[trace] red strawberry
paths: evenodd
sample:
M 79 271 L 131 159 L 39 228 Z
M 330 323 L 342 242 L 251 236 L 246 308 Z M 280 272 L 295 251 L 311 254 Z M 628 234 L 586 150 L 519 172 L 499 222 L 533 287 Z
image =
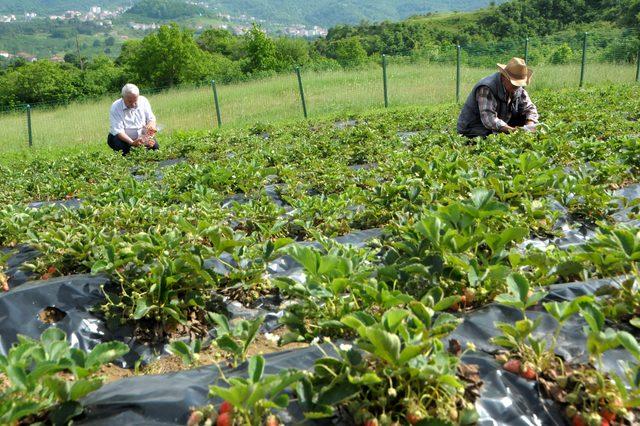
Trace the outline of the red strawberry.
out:
M 224 401 L 220 406 L 218 412 L 219 414 L 228 413 L 232 413 L 233 411 L 233 406 L 230 402 L 226 401 Z
M 363 426 L 378 426 L 379 424 L 377 419 L 373 418 L 373 419 L 366 420 Z
M 616 417 L 616 414 L 612 412 L 607 409 L 603 409 L 602 411 L 601 409 L 600 416 L 602 417 L 603 421 L 611 422 L 615 421 Z
M 265 426 L 279 426 L 280 424 L 279 420 L 278 419 L 275 415 L 272 414 L 268 416 L 265 421 Z
M 521 372 L 521 376 L 526 379 L 529 380 L 534 380 L 536 377 L 537 376 L 535 372 L 532 368 L 528 367 L 527 367 Z
M 521 361 L 520 361 L 516 359 L 510 359 L 510 360 L 506 362 L 503 366 L 504 369 L 515 374 L 520 374 L 521 368 Z
M 583 418 L 580 414 L 576 414 L 572 419 L 572 426 L 587 426 L 586 423 Z
M 216 422 L 216 426 L 232 426 L 233 424 L 233 420 L 232 415 L 230 412 L 226 412 L 219 415 Z
M 601 426 L 610 426 L 610 422 L 607 420 L 603 418 L 601 421 Z
M 422 419 L 418 414 L 414 413 L 409 413 L 407 416 L 407 421 L 412 425 L 414 425 L 420 422 Z

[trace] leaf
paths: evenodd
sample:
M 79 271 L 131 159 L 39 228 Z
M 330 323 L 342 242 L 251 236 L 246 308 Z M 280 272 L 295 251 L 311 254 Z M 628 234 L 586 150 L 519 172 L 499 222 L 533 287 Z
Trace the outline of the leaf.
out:
M 69 399 L 74 401 L 78 400 L 82 398 L 88 394 L 98 389 L 102 386 L 102 379 L 92 379 L 90 380 L 80 380 L 75 382 L 71 387 L 70 392 Z
M 317 403 L 321 405 L 325 405 L 334 406 L 358 394 L 361 388 L 361 386 L 339 381 L 334 383 L 320 393 Z
M 601 331 L 604 326 L 605 319 L 603 314 L 597 307 L 592 304 L 587 304 L 582 306 L 580 310 L 582 315 L 589 326 L 592 332 L 597 332 Z
M 110 262 L 103 260 L 101 260 L 94 263 L 91 268 L 91 274 L 95 275 L 106 270 L 110 270 L 113 266 Z
M 242 349 L 238 343 L 229 335 L 224 335 L 216 339 L 216 343 L 219 348 L 235 355 L 239 355 L 242 354 Z
M 618 334 L 618 339 L 621 344 L 626 349 L 638 360 L 640 360 L 640 345 L 633 335 L 627 332 L 620 331 L 616 334 Z
M 262 377 L 264 371 L 265 365 L 265 359 L 261 356 L 255 356 L 249 359 L 248 372 L 250 378 L 253 383 L 259 382 Z
M 186 343 L 182 341 L 174 341 L 170 343 L 168 350 L 173 355 L 180 357 L 185 366 L 191 365 L 193 358 L 190 347 Z
M 403 309 L 390 309 L 383 315 L 382 320 L 384 324 L 386 329 L 391 332 L 395 332 L 398 326 L 409 314 L 409 312 Z
M 444 311 L 448 309 L 452 306 L 457 303 L 461 300 L 461 296 L 450 296 L 442 299 L 437 303 L 435 305 L 433 309 L 436 311 Z
M 102 365 L 110 362 L 129 353 L 130 349 L 127 345 L 121 342 L 115 342 L 102 343 L 99 344 L 88 354 L 85 367 L 95 369 Z
M 424 345 L 408 345 L 401 352 L 399 357 L 398 364 L 402 366 L 406 364 L 414 358 L 419 355 L 423 353 L 424 349 Z
M 509 289 L 511 293 L 519 297 L 519 300 L 524 303 L 528 298 L 529 284 L 526 278 L 520 274 L 515 273 L 510 275 L 507 279 L 507 284 Z
M 46 346 L 50 346 L 55 342 L 66 341 L 66 334 L 61 330 L 57 328 L 53 327 L 44 331 L 41 335 L 41 340 Z
M 366 329 L 366 336 L 375 349 L 374 355 L 375 355 L 390 363 L 395 365 L 399 359 L 401 342 L 398 336 L 383 330 L 371 327 Z
M 429 328 L 431 327 L 433 317 L 434 313 L 432 309 L 428 308 L 421 302 L 414 301 L 409 304 L 409 307 L 413 314 L 423 323 L 424 327 Z
M 134 311 L 134 318 L 135 320 L 139 320 L 146 316 L 155 306 L 148 306 L 147 303 L 146 299 L 141 299 L 136 300 L 136 303 Z
M 220 329 L 221 332 L 225 334 L 231 334 L 231 328 L 228 320 L 226 316 L 219 314 L 211 312 L 209 312 L 208 317 L 216 323 Z
M 9 365 L 6 370 L 6 373 L 13 386 L 24 391 L 30 391 L 29 381 L 25 370 L 21 367 L 14 365 Z
M 64 425 L 69 424 L 70 420 L 79 415 L 82 414 L 83 410 L 82 406 L 79 402 L 73 401 L 67 401 L 51 410 L 49 415 L 49 419 L 53 425 Z

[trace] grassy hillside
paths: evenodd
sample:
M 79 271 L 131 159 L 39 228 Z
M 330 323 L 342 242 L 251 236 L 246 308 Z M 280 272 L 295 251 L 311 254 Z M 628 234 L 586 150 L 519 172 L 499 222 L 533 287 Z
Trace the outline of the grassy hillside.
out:
M 312 2 L 302 2 L 294 0 L 222 0 L 209 2 L 218 10 L 236 15 L 244 14 L 279 23 L 300 23 L 311 25 L 331 26 L 340 23 L 357 23 L 362 20 L 375 21 L 403 19 L 415 14 L 422 14 L 433 11 L 450 10 L 472 10 L 487 6 L 490 0 L 463 0 L 459 1 L 443 0 L 380 0 L 373 2 L 366 0 L 320 0 Z M 35 11 L 41 14 L 62 12 L 71 9 L 87 10 L 92 4 L 110 8 L 137 4 L 138 0 L 109 0 L 95 1 L 90 4 L 79 0 L 29 0 L 18 2 L 11 0 L 0 0 L 0 13 L 22 13 L 26 11 Z
M 115 8 L 119 6 L 127 6 L 131 4 L 132 0 L 93 0 L 90 2 L 79 0 L 25 0 L 21 1 L 9 0 L 0 0 L 0 13 L 14 13 L 35 12 L 39 14 L 58 13 L 68 10 L 87 10 L 92 6 L 99 6 L 109 8 Z
M 71 151 L 104 150 L 108 124 L 108 109 L 115 96 L 90 102 L 73 104 L 64 108 L 33 111 L 34 152 L 48 151 L 55 156 Z M 281 75 L 272 78 L 219 87 L 219 92 L 224 128 L 234 128 L 255 124 L 301 120 L 302 111 L 294 75 Z M 366 69 L 332 72 L 303 73 L 309 113 L 311 117 L 358 112 L 381 107 L 383 103 L 381 72 L 379 66 Z M 419 63 L 411 64 L 393 64 L 389 65 L 389 94 L 391 107 L 448 103 L 455 101 L 455 66 Z M 161 136 L 165 137 L 175 132 L 187 130 L 207 130 L 215 127 L 215 113 L 211 88 L 207 86 L 193 89 L 177 89 L 148 96 L 163 129 Z M 3 159 L 29 154 L 25 113 L 0 114 L 0 149 L 4 154 Z M 530 90 L 535 100 L 537 91 L 542 89 L 578 86 L 579 65 L 547 65 L 538 67 Z M 621 83 L 634 81 L 635 67 L 630 65 L 595 64 L 587 67 L 586 80 L 588 84 L 614 82 Z M 462 99 L 478 79 L 492 72 L 492 68 L 463 68 Z
M 459 1 L 439 0 L 429 0 L 425 1 L 413 0 L 380 0 L 373 2 L 366 0 L 348 0 L 344 1 L 332 0 L 322 0 L 311 2 L 300 2 L 296 0 L 220 0 L 220 8 L 235 13 L 245 13 L 268 20 L 287 23 L 304 22 L 302 23 L 330 26 L 342 23 L 357 23 L 363 20 L 371 21 L 398 20 L 417 14 L 422 14 L 434 11 L 453 10 L 472 10 L 487 6 L 490 2 L 486 0 L 463 0 Z

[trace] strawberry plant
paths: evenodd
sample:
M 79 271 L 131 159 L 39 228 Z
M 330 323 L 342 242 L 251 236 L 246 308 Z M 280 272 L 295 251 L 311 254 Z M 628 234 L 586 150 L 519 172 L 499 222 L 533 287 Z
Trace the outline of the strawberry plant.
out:
M 343 317 L 342 322 L 357 333 L 356 346 L 344 345 L 333 348 L 339 357 L 327 356 L 316 361 L 313 374 L 298 385 L 298 396 L 308 418 L 320 418 L 335 414 L 346 416 L 346 420 L 354 424 L 368 424 L 372 420 L 386 425 L 399 421 L 413 424 L 430 419 L 448 420 L 458 424 L 473 424 L 478 420 L 473 404 L 479 382 L 474 374 L 465 375 L 464 368 L 457 355 L 447 352 L 441 339 L 453 330 L 460 322 L 449 314 L 435 315 L 434 310 L 419 302 L 415 301 L 409 304 L 410 309 L 392 309 L 385 312 L 380 320 L 361 311 Z M 472 366 L 466 372 L 474 371 Z
M 211 320 L 217 324 L 216 331 L 217 336 L 215 340 L 217 347 L 226 352 L 232 357 L 232 365 L 235 367 L 240 363 L 245 361 L 250 346 L 257 336 L 259 330 L 264 321 L 264 315 L 252 320 L 238 320 L 233 324 L 223 315 L 210 312 L 208 315 Z
M 21 421 L 48 421 L 54 424 L 65 424 L 82 413 L 83 409 L 78 401 L 86 395 L 102 386 L 102 379 L 94 375 L 100 367 L 126 354 L 130 349 L 124 344 L 119 342 L 101 343 L 88 353 L 76 348 L 71 348 L 64 332 L 56 328 L 51 328 L 44 331 L 38 341 L 20 335 L 17 343 L 11 348 L 6 356 L 0 354 L 0 371 L 8 378 L 9 386 L 1 391 L 0 412 L 0 421 L 4 424 L 11 424 Z
M 219 426 L 245 425 L 256 426 L 266 425 L 273 426 L 281 423 L 273 413 L 274 410 L 282 410 L 288 407 L 290 398 L 286 391 L 302 378 L 304 374 L 298 371 L 283 371 L 275 375 L 264 375 L 265 361 L 260 355 L 250 358 L 247 371 L 248 377 L 231 377 L 227 379 L 220 370 L 222 380 L 227 383 L 227 387 L 215 385 L 210 387 L 210 396 L 222 398 L 223 402 L 217 411 L 213 405 L 194 410 L 190 424 L 215 424 Z
M 362 308 L 361 304 L 367 300 L 359 299 L 358 294 L 364 291 L 362 286 L 367 282 L 371 273 L 371 252 L 366 249 L 343 247 L 336 244 L 325 255 L 313 248 L 295 245 L 288 248 L 284 251 L 301 265 L 305 273 L 304 281 L 300 282 L 288 277 L 276 277 L 275 283 L 282 293 L 297 301 L 287 307 L 281 321 L 291 331 L 283 337 L 281 343 L 285 344 L 293 341 L 310 340 L 317 336 L 328 335 L 341 335 L 345 326 L 340 322 L 340 318 L 349 313 Z

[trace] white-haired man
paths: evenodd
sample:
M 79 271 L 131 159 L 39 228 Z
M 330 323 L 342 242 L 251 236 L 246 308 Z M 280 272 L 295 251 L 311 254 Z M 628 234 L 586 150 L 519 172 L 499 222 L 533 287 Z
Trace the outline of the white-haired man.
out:
M 126 84 L 122 89 L 121 93 L 122 97 L 114 102 L 110 109 L 110 131 L 107 141 L 109 146 L 115 151 L 122 151 L 122 155 L 127 155 L 130 151 L 132 147 L 144 146 L 148 149 L 158 150 L 159 146 L 153 135 L 157 132 L 155 115 L 153 113 L 149 101 L 144 96 L 140 96 L 138 87 L 132 84 Z

